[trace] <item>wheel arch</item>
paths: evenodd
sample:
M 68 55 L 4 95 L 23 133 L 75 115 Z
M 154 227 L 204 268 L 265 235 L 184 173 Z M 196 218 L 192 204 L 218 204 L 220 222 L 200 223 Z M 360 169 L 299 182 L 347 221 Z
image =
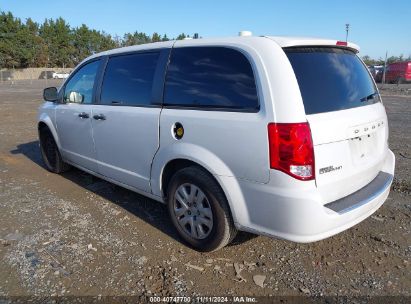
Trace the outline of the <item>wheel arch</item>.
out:
M 153 194 L 159 196 L 163 196 L 163 175 L 167 166 L 169 166 L 168 169 L 178 166 L 178 170 L 183 165 L 197 165 L 201 167 L 214 177 L 218 179 L 218 176 L 235 176 L 230 169 L 217 155 L 205 148 L 191 143 L 179 142 L 178 144 L 170 145 L 164 147 L 159 150 L 153 159 L 151 171 L 151 186 Z
M 197 167 L 209 174 L 220 187 L 223 191 L 228 199 L 226 194 L 217 175 L 213 174 L 210 170 L 203 165 L 195 161 L 185 158 L 177 158 L 169 161 L 164 167 L 162 171 L 161 178 L 161 182 L 160 184 L 162 197 L 165 198 L 166 196 L 169 184 L 174 174 L 180 170 L 189 167 Z
M 210 174 L 221 188 L 226 197 L 234 223 L 243 223 L 248 219 L 248 214 L 244 197 L 239 184 L 237 180 L 227 166 L 216 156 L 210 152 L 202 150 L 205 148 L 194 149 L 187 144 L 172 145 L 168 148 L 172 150 L 179 146 L 180 151 L 185 151 L 185 153 L 179 153 L 176 151 L 159 151 L 156 156 L 153 162 L 151 180 L 151 187 L 153 194 L 163 198 L 163 202 L 166 202 L 165 192 L 173 174 L 183 168 L 191 166 L 198 166 Z M 173 157 L 165 157 L 167 156 L 175 156 Z
M 61 148 L 60 143 L 56 128 L 55 128 L 53 123 L 50 117 L 47 115 L 43 113 L 44 114 L 41 114 L 37 124 L 39 139 L 40 137 L 40 130 L 43 128 L 48 128 L 52 134 L 57 145 L 60 150 Z
M 161 194 L 163 198 L 164 202 L 166 202 L 166 196 L 169 184 L 174 174 L 178 171 L 185 168 L 190 167 L 197 167 L 209 174 L 212 179 L 217 183 L 223 192 L 226 198 L 229 208 L 230 213 L 234 222 L 236 222 L 236 216 L 234 207 L 231 201 L 229 193 L 227 193 L 227 187 L 221 183 L 223 182 L 218 175 L 212 174 L 209 169 L 197 162 L 189 159 L 183 158 L 177 158 L 169 161 L 164 167 L 162 171 L 161 177 Z

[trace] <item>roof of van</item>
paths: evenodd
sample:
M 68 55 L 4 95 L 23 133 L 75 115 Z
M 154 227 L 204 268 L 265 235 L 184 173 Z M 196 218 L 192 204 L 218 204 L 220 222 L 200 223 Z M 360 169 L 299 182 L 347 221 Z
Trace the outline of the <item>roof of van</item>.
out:
M 359 52 L 359 46 L 348 41 L 347 45 L 342 45 L 345 43 L 337 40 L 324 39 L 320 38 L 298 37 L 276 36 L 236 36 L 234 37 L 202 38 L 200 39 L 190 39 L 178 40 L 177 43 L 182 43 L 187 46 L 192 45 L 208 43 L 216 43 L 220 44 L 225 42 L 230 43 L 242 43 L 246 44 L 248 43 L 252 44 L 255 39 L 269 39 L 275 42 L 281 47 L 306 46 L 336 46 L 350 49 L 356 52 Z M 106 51 L 95 54 L 85 59 L 84 61 L 94 57 L 113 54 L 130 52 L 147 49 L 168 48 L 172 47 L 177 40 L 170 40 L 170 41 L 150 43 L 119 48 Z

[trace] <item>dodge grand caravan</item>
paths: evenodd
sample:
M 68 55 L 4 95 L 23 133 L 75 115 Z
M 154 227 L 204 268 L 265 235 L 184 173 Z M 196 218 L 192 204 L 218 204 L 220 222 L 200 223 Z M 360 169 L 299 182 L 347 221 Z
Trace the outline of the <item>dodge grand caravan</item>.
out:
M 357 55 L 358 48 L 355 44 L 323 39 L 250 36 L 227 38 L 171 41 L 121 48 L 92 55 L 79 64 L 60 88 L 46 88 L 43 95 L 46 102 L 39 108 L 38 125 L 41 153 L 47 167 L 51 172 L 60 173 L 72 166 L 166 204 L 173 224 L 180 235 L 188 244 L 201 251 L 217 250 L 230 242 L 238 230 L 267 235 L 297 242 L 312 242 L 332 236 L 355 225 L 375 212 L 387 199 L 394 172 L 394 155 L 389 149 L 387 116 L 376 86 L 367 68 Z

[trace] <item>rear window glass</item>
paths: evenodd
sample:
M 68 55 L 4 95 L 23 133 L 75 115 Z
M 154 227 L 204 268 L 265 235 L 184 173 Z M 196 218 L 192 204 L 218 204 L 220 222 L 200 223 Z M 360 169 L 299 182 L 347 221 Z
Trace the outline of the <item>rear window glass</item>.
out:
M 375 103 L 379 101 L 375 86 L 366 68 L 354 52 L 348 50 L 336 48 L 300 48 L 288 48 L 284 49 L 290 61 L 293 68 L 299 85 L 303 100 L 306 114 L 314 114 L 348 109 L 367 105 Z
M 167 74 L 166 81 L 164 99 L 164 105 L 195 108 L 222 109 L 248 111 L 257 111 L 259 107 L 256 86 L 252 68 L 248 59 L 240 52 L 233 49 L 222 47 L 185 47 L 173 49 Z

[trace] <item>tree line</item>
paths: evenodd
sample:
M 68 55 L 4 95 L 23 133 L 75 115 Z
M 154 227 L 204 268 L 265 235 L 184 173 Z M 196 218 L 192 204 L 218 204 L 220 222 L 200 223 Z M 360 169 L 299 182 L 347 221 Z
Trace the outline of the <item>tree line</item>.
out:
M 0 68 L 55 67 L 73 67 L 89 55 L 103 51 L 119 47 L 162 41 L 166 41 L 170 40 L 166 34 L 161 35 L 155 32 L 150 36 L 143 32 L 125 33 L 123 37 L 113 36 L 102 31 L 91 29 L 84 24 L 78 27 L 71 27 L 66 20 L 62 18 L 52 19 L 46 19 L 42 24 L 35 22 L 29 17 L 25 22 L 15 16 L 10 12 L 4 12 L 0 11 Z M 377 59 L 373 59 L 366 55 L 361 57 L 367 65 L 383 65 L 385 61 L 381 58 Z M 411 55 L 406 58 L 402 55 L 398 56 L 392 56 L 387 59 L 387 63 L 406 60 L 411 60 Z M 182 33 L 176 37 L 171 39 L 183 39 L 190 36 Z
M 11 12 L 4 12 L 0 11 L 0 68 L 55 67 L 73 67 L 89 55 L 114 48 L 160 41 L 166 41 L 170 40 L 166 34 L 153 33 L 151 36 L 143 32 L 125 33 L 123 37 L 113 36 L 102 31 L 91 29 L 84 24 L 78 27 L 71 27 L 66 20 L 62 18 L 52 19 L 47 19 L 41 24 L 36 22 L 29 18 L 24 22 L 19 18 L 14 17 Z M 183 39 L 190 36 L 182 33 L 173 39 Z
M 362 55 L 362 59 L 367 66 L 379 66 L 379 65 L 383 66 L 385 62 L 385 59 L 380 58 L 376 60 L 371 58 L 367 55 L 363 56 Z M 406 57 L 402 54 L 399 56 L 391 56 L 387 58 L 387 64 L 388 64 L 401 61 L 411 61 L 411 54 L 407 57 Z

